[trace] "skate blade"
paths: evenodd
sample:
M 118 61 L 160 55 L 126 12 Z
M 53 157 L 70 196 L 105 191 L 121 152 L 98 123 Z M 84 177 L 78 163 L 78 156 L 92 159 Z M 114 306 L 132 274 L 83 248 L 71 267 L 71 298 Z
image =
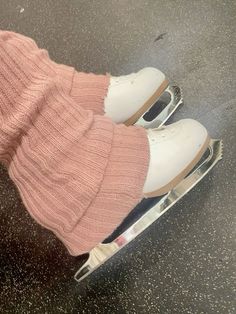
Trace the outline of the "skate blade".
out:
M 148 111 L 143 114 L 135 124 L 136 125 L 141 126 L 145 128 L 157 128 L 162 126 L 172 115 L 181 104 L 183 104 L 183 100 L 182 93 L 181 89 L 177 86 L 171 85 L 169 85 L 156 102 L 152 106 Z
M 76 273 L 74 277 L 77 282 L 80 282 L 103 264 L 126 245 L 136 238 L 140 234 L 146 229 L 186 194 L 200 181 L 204 178 L 207 173 L 213 168 L 222 157 L 223 151 L 223 144 L 221 140 L 217 140 L 211 139 L 206 154 L 196 167 L 174 188 L 167 194 L 158 199 L 158 202 L 153 205 L 150 209 L 122 233 L 109 243 L 101 243 L 90 251 L 88 260 L 84 264 Z

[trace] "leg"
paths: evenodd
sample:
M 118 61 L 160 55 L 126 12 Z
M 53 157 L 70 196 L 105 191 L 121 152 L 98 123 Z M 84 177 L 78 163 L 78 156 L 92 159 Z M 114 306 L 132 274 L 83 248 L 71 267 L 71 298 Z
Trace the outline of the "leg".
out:
M 1 123 L 0 138 L 0 158 L 7 166 L 11 177 L 16 184 L 31 215 L 40 223 L 55 233 L 64 243 L 73 255 L 82 254 L 109 235 L 144 195 L 148 197 L 166 193 L 184 177 L 187 171 L 194 167 L 201 157 L 208 142 L 208 136 L 205 128 L 193 120 L 186 120 L 164 128 L 147 132 L 139 127 L 126 127 L 122 125 L 116 125 L 108 118 L 83 109 L 58 85 L 58 74 L 49 66 L 50 62 L 47 52 L 31 45 L 29 38 L 24 44 L 8 32 L 0 32 L 0 119 Z
M 7 166 L 11 177 L 17 186 L 24 202 L 31 215 L 41 224 L 54 232 L 64 243 L 71 254 L 78 255 L 88 251 L 95 245 L 111 233 L 141 198 L 149 160 L 149 151 L 147 138 L 145 130 L 135 127 L 116 126 L 111 120 L 105 117 L 95 115 L 91 112 L 83 109 L 58 86 L 56 73 L 47 66 L 49 62 L 47 52 L 35 48 L 27 49 L 28 43 L 23 44 L 4 32 L 0 32 L 0 119 L 1 123 L 0 136 L 0 158 Z

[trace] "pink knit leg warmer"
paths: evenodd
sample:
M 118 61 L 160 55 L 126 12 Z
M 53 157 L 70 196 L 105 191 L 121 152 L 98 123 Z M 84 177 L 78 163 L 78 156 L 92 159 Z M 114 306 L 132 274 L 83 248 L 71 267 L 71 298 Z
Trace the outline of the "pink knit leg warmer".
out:
M 149 150 L 146 131 L 137 127 L 126 127 L 122 125 L 117 126 L 108 118 L 96 115 L 91 111 L 83 109 L 66 91 L 67 86 L 62 87 L 59 81 L 58 74 L 51 62 L 46 51 L 38 49 L 31 39 L 20 39 L 9 32 L 0 32 L 0 159 L 8 168 L 10 176 L 17 186 L 26 207 L 30 213 L 40 224 L 53 231 L 64 243 L 72 255 L 78 255 L 88 251 L 112 232 L 129 212 L 140 200 L 149 162 Z M 92 95 L 100 94 L 102 100 L 106 94 L 107 82 L 103 84 L 94 77 L 91 88 L 82 87 L 79 96 L 82 104 L 93 103 Z M 73 75 L 72 80 L 68 80 L 68 85 L 73 91 Z
M 85 73 L 76 71 L 74 68 L 63 64 L 58 64 L 53 61 L 49 58 L 44 60 L 43 66 L 47 66 L 44 72 L 46 74 L 49 68 L 54 74 L 56 78 L 55 83 L 68 95 L 79 105 L 84 109 L 88 110 L 92 110 L 95 114 L 104 115 L 104 101 L 110 81 L 110 75 L 99 75 L 91 73 Z M 11 32 L 7 32 L 10 37 L 16 41 L 22 46 L 29 51 L 32 49 L 37 51 L 38 47 L 34 40 L 23 35 L 17 33 Z

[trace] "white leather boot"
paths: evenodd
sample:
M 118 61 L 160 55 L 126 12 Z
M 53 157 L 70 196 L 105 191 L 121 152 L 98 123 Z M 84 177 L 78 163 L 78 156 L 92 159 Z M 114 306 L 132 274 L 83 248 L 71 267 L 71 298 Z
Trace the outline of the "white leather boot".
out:
M 170 191 L 174 187 L 190 172 L 199 161 L 207 148 L 210 140 L 207 130 L 197 121 L 189 119 L 184 119 L 170 125 L 157 129 L 153 129 L 147 130 L 150 147 L 150 162 L 147 176 L 143 191 L 146 198 L 163 195 Z
M 111 77 L 110 84 L 105 102 L 105 115 L 111 118 L 115 123 L 123 123 L 127 125 L 132 125 L 155 103 L 168 86 L 168 82 L 163 73 L 156 68 L 148 67 L 139 71 L 139 72 L 124 76 L 116 77 Z

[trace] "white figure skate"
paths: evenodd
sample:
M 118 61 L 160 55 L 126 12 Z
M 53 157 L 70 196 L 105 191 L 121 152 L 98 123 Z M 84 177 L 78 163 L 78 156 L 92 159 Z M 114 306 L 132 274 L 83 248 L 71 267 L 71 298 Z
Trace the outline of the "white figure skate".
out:
M 162 127 L 158 129 L 153 129 L 147 130 L 150 150 L 150 157 L 149 168 L 143 190 L 145 198 L 157 197 L 166 194 L 180 182 L 195 166 L 200 160 L 207 148 L 210 141 L 210 139 L 207 131 L 203 125 L 196 121 L 191 119 L 184 119 L 170 125 Z
M 180 88 L 170 84 L 163 73 L 157 69 L 153 68 L 145 68 L 137 72 L 129 75 L 117 77 L 111 77 L 110 84 L 105 102 L 105 115 L 110 117 L 114 122 L 127 124 L 127 126 L 135 124 L 148 128 L 156 128 L 162 126 L 167 120 L 182 103 L 183 101 Z
M 210 139 L 205 128 L 195 121 L 187 119 L 157 130 L 148 130 L 148 136 L 150 144 L 150 153 L 151 155 L 149 168 L 146 181 L 144 187 L 144 196 L 153 198 L 144 198 L 132 211 L 115 231 L 104 242 L 99 244 L 90 251 L 88 259 L 77 272 L 74 277 L 76 281 L 80 282 L 133 240 L 146 229 L 186 194 L 199 182 L 203 179 L 208 172 L 213 168 L 222 157 L 223 147 L 222 141 Z M 158 110 L 158 107 L 154 106 L 139 118 L 137 123 L 145 127 L 154 126 L 161 126 L 182 102 L 181 94 L 179 88 L 171 86 L 167 88 L 159 99 L 157 103 L 164 97 L 171 99 L 172 104 L 167 111 L 162 111 L 157 115 L 149 112 L 152 110 Z M 128 116 L 124 115 L 112 120 L 118 123 Z M 115 111 L 106 112 L 111 118 Z M 136 118 L 131 120 L 126 124 L 131 124 L 135 122 Z M 159 169 L 159 175 L 155 176 L 155 169 Z M 168 92 L 170 96 L 163 95 Z M 145 114 L 147 120 L 144 119 Z

